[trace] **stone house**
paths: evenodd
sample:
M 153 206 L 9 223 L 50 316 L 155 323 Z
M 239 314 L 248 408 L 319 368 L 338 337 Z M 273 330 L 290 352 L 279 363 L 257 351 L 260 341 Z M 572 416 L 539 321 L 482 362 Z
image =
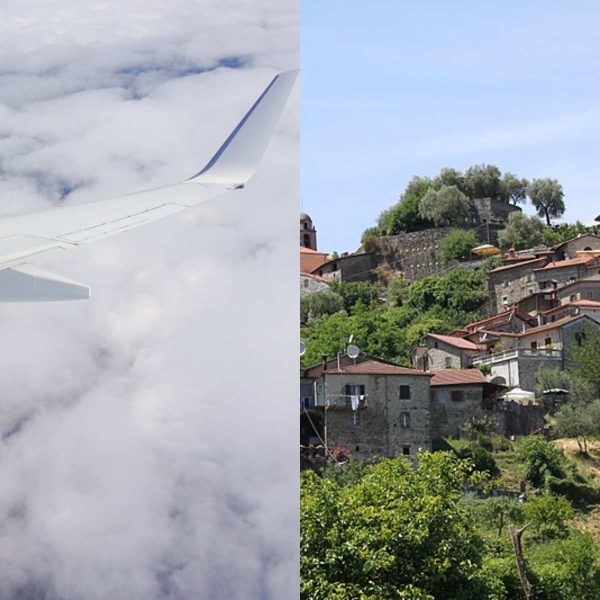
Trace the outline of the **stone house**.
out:
M 476 321 L 472 322 L 465 326 L 463 331 L 464 337 L 471 333 L 481 330 L 505 331 L 517 333 L 521 332 L 533 324 L 533 320 L 528 314 L 521 311 L 517 307 L 512 307 L 492 316 Z
M 563 371 L 568 362 L 568 349 L 572 343 L 581 344 L 585 337 L 587 327 L 592 326 L 600 332 L 600 323 L 587 315 L 568 316 L 568 317 L 536 327 L 531 328 L 519 334 L 504 332 L 495 332 L 498 341 L 493 353 L 483 354 L 473 359 L 472 364 L 475 366 L 486 365 L 490 367 L 492 376 L 499 382 L 509 387 L 518 387 L 530 391 L 535 391 L 537 370 L 541 368 L 554 368 Z
M 360 458 L 381 456 L 414 455 L 420 450 L 430 450 L 432 446 L 430 404 L 430 374 L 421 371 L 366 357 L 354 362 L 340 357 L 340 363 L 331 361 L 309 368 L 302 373 L 301 388 L 306 395 L 304 401 L 306 405 L 314 404 L 315 409 L 321 413 L 323 425 L 322 437 L 329 448 L 339 446 L 347 448 L 353 456 Z M 312 397 L 309 390 L 312 385 Z
M 330 284 L 324 279 L 309 273 L 304 273 L 300 272 L 300 295 L 301 297 L 314 292 L 320 291 L 320 292 L 329 290 Z
M 556 290 L 555 296 L 557 305 L 561 305 L 580 300 L 589 300 L 600 301 L 600 272 L 568 284 Z
M 490 299 L 489 304 L 492 313 L 499 313 L 516 304 L 525 297 L 530 295 L 538 290 L 538 285 L 534 275 L 534 270 L 545 266 L 549 260 L 545 257 L 539 257 L 514 264 L 510 264 L 491 270 L 488 277 L 488 286 Z
M 488 382 L 484 375 L 477 369 L 435 369 L 430 372 L 434 375 L 431 380 L 431 395 L 432 435 L 433 439 L 445 437 L 461 438 L 461 431 L 463 427 L 470 419 L 492 414 L 496 404 L 496 400 L 504 388 L 497 384 Z
M 600 301 L 598 301 L 583 299 L 585 300 L 576 300 L 563 304 L 540 315 L 543 320 L 543 324 L 557 321 L 569 316 L 586 315 L 591 317 L 600 322 Z
M 312 273 L 329 281 L 343 281 L 347 282 L 364 281 L 376 281 L 376 277 L 375 269 L 376 265 L 373 252 L 360 252 L 358 253 L 343 255 L 336 259 L 325 262 L 314 269 Z
M 597 251 L 600 252 L 600 236 L 593 234 L 584 234 L 556 245 L 552 248 L 554 259 L 558 261 L 577 258 L 580 253 Z
M 426 347 L 422 348 L 417 348 L 413 354 L 413 365 L 424 370 L 447 369 L 463 369 L 471 366 L 473 358 L 481 353 L 482 348 L 478 345 L 469 340 L 454 336 L 429 333 L 426 337 Z
M 588 256 L 583 257 L 570 258 L 559 261 L 553 261 L 541 267 L 534 269 L 534 274 L 537 290 L 557 289 L 565 285 L 585 278 L 593 274 L 593 271 L 600 269 L 600 257 Z

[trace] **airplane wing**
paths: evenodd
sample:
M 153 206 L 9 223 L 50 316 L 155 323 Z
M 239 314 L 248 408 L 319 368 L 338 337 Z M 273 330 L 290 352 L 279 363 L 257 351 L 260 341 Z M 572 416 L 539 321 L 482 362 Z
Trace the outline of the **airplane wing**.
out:
M 90 298 L 90 289 L 86 285 L 46 272 L 25 263 L 32 257 L 57 249 L 67 249 L 137 227 L 214 198 L 230 190 L 241 189 L 254 173 L 259 164 L 297 76 L 297 70 L 277 74 L 206 165 L 194 176 L 180 183 L 159 188 L 75 206 L 61 207 L 0 219 L 0 302 L 23 301 L 71 300 Z

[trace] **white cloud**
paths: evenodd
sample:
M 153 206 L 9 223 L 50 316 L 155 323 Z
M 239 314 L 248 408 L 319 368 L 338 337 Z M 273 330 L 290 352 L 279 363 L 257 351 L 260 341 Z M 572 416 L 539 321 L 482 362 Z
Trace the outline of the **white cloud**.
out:
M 296 249 L 298 96 L 296 91 L 260 170 L 247 189 L 138 230 L 74 251 L 46 257 L 40 265 L 92 285 L 93 297 L 89 302 L 0 306 L 0 433 L 0 598 L 97 599 L 287 598 L 296 596 L 298 563 L 296 344 Z M 74 3 L 62 2 L 4 2 L 0 14 L 0 206 L 4 215 L 62 202 L 75 203 L 179 180 L 196 172 L 276 70 L 297 66 L 298 7 L 291 1 L 207 1 Z M 222 64 L 244 65 L 244 69 L 229 69 Z

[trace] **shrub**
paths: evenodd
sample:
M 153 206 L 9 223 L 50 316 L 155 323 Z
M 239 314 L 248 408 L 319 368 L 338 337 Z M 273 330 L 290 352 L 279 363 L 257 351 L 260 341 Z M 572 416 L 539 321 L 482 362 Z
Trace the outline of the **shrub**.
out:
M 486 472 L 492 477 L 499 475 L 500 471 L 492 454 L 487 450 L 475 442 L 472 442 L 457 451 L 457 456 L 462 459 L 468 459 L 472 466 L 470 471 Z
M 569 501 L 562 496 L 547 493 L 541 496 L 531 498 L 523 505 L 523 511 L 525 518 L 532 526 L 535 531 L 537 537 L 543 540 L 547 540 L 566 537 L 568 533 L 568 528 L 567 521 L 574 517 L 574 511 Z
M 522 441 L 520 451 L 521 458 L 525 461 L 525 477 L 534 487 L 542 487 L 545 483 L 548 476 L 559 478 L 565 478 L 565 460 L 564 455 L 560 449 L 540 436 L 531 436 Z
M 470 257 L 472 249 L 477 246 L 480 242 L 473 231 L 461 229 L 453 229 L 441 240 L 440 247 L 440 252 L 442 264 L 446 265 L 454 260 L 464 260 Z

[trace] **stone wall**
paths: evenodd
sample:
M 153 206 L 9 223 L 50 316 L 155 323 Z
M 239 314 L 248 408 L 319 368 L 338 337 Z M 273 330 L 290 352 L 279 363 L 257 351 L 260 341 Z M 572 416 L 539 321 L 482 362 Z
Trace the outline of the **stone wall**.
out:
M 432 386 L 432 435 L 434 439 L 445 437 L 460 437 L 460 430 L 467 421 L 473 417 L 480 417 L 484 414 L 483 405 L 483 385 L 454 385 L 450 386 Z M 462 392 L 462 400 L 452 400 L 452 391 Z
M 543 265 L 544 261 L 542 259 L 528 265 L 518 266 L 516 265 L 508 269 L 500 268 L 490 272 L 488 282 L 491 310 L 492 314 L 501 312 L 537 290 L 538 285 L 535 278 L 534 269 Z
M 313 276 L 304 273 L 300 273 L 300 295 L 301 297 L 308 294 L 319 291 L 325 291 L 329 290 L 329 284 L 325 281 Z
M 364 385 L 367 404 L 365 408 L 358 408 L 355 415 L 351 408 L 330 406 L 327 410 L 326 422 L 328 446 L 332 447 L 337 445 L 347 447 L 355 457 L 364 458 L 379 456 L 391 457 L 404 454 L 406 448 L 411 455 L 418 453 L 418 449 L 429 450 L 431 445 L 430 386 L 428 377 L 422 376 L 388 375 L 384 376 L 349 374 L 331 372 L 326 375 L 327 395 L 332 398 L 343 396 L 346 385 Z M 410 385 L 410 399 L 404 400 L 399 399 L 399 385 Z M 403 419 L 403 413 L 408 413 L 408 426 Z

